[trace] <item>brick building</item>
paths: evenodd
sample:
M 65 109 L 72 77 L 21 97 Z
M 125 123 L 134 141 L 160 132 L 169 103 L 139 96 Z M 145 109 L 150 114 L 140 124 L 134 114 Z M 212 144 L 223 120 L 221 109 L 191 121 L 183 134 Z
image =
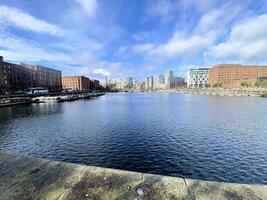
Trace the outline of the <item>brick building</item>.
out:
M 226 88 L 231 88 L 240 86 L 243 83 L 251 84 L 251 85 L 255 84 L 256 81 L 267 78 L 267 66 L 252 65 L 230 64 L 219 64 L 221 65 L 216 65 L 212 68 L 209 69 L 209 82 L 210 86 L 219 85 Z
M 62 81 L 63 89 L 67 89 L 77 91 L 86 91 L 90 90 L 90 79 L 84 76 L 64 76 L 62 79 Z
M 57 92 L 62 90 L 62 78 L 61 71 L 38 65 L 28 64 L 20 64 L 30 70 L 32 72 L 31 76 L 33 77 L 33 83 L 32 87 L 42 87 L 49 88 L 47 89 L 51 92 Z
M 97 90 L 101 89 L 100 83 L 99 80 L 91 79 L 90 82 L 90 89 L 93 90 Z
M 3 57 L 0 55 L 0 94 L 7 93 L 5 92 L 13 93 L 17 91 L 24 91 L 29 88 L 38 87 L 44 87 L 48 88 L 50 92 L 54 92 L 61 91 L 62 87 L 61 82 L 61 73 L 60 71 L 41 66 L 36 65 L 22 64 L 15 64 L 3 61 Z

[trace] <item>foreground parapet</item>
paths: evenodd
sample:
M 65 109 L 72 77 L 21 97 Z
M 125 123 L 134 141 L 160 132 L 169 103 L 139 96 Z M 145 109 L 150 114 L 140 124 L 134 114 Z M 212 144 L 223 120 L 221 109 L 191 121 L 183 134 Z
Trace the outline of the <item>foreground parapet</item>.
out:
M 171 177 L 147 174 L 87 166 L 46 160 L 2 152 L 0 155 L 0 199 L 6 200 L 19 199 L 17 200 L 30 199 L 53 199 L 57 200 L 64 199 L 125 199 L 210 199 L 215 200 L 231 199 L 240 200 L 244 199 L 249 200 L 263 200 L 267 199 L 267 185 L 253 185 L 213 182 Z

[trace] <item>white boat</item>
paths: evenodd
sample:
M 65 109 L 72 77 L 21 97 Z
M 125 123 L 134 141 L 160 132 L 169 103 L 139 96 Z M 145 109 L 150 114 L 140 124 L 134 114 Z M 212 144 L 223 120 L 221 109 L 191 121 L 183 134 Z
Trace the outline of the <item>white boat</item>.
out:
M 33 102 L 38 103 L 56 103 L 62 101 L 61 97 L 55 96 L 56 97 L 50 96 L 41 96 L 43 97 L 39 97 L 33 98 Z

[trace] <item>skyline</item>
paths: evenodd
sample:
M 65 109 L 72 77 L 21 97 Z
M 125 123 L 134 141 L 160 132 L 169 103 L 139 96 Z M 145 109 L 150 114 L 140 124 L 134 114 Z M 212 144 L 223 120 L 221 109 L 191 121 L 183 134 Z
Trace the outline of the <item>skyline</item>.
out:
M 69 0 L 57 2 L 47 1 L 18 1 L 2 0 L 0 4 L 0 54 L 8 61 L 30 63 L 53 67 L 62 71 L 63 75 L 83 75 L 103 80 L 107 76 L 114 79 L 129 76 L 144 80 L 149 74 L 159 74 L 171 68 L 177 76 L 184 76 L 189 68 L 195 67 L 209 67 L 217 63 L 267 64 L 267 32 L 265 25 L 267 18 L 267 0 L 254 2 L 250 0 L 239 2 L 234 0 L 221 2 L 217 1 L 192 0 L 172 1 L 128 1 L 116 0 L 112 1 L 82 0 Z

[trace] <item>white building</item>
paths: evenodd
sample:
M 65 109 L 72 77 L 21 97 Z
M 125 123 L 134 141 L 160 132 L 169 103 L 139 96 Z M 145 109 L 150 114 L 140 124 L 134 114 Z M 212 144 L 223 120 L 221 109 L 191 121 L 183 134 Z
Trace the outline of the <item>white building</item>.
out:
M 149 89 L 149 78 L 147 77 L 145 81 L 145 89 Z
M 187 87 L 192 88 L 198 88 L 207 87 L 208 83 L 209 68 L 200 68 L 198 69 L 190 69 L 188 73 L 187 83 Z
M 157 75 L 159 76 L 154 76 L 154 87 L 155 91 L 157 89 L 164 89 L 165 87 L 165 86 L 164 82 L 165 84 L 164 77 L 163 75 Z
M 164 77 L 165 89 L 170 89 L 173 81 L 173 71 L 169 70 L 168 70 L 164 73 Z
M 125 89 L 126 85 L 125 81 L 122 79 L 120 79 L 116 84 L 116 88 L 119 89 Z
M 148 89 L 153 89 L 154 87 L 154 77 L 152 76 L 150 77 L 149 78 L 148 84 L 149 82 L 148 86 Z
M 154 77 L 152 76 L 148 77 L 147 77 L 145 81 L 145 89 L 150 90 L 154 89 Z

